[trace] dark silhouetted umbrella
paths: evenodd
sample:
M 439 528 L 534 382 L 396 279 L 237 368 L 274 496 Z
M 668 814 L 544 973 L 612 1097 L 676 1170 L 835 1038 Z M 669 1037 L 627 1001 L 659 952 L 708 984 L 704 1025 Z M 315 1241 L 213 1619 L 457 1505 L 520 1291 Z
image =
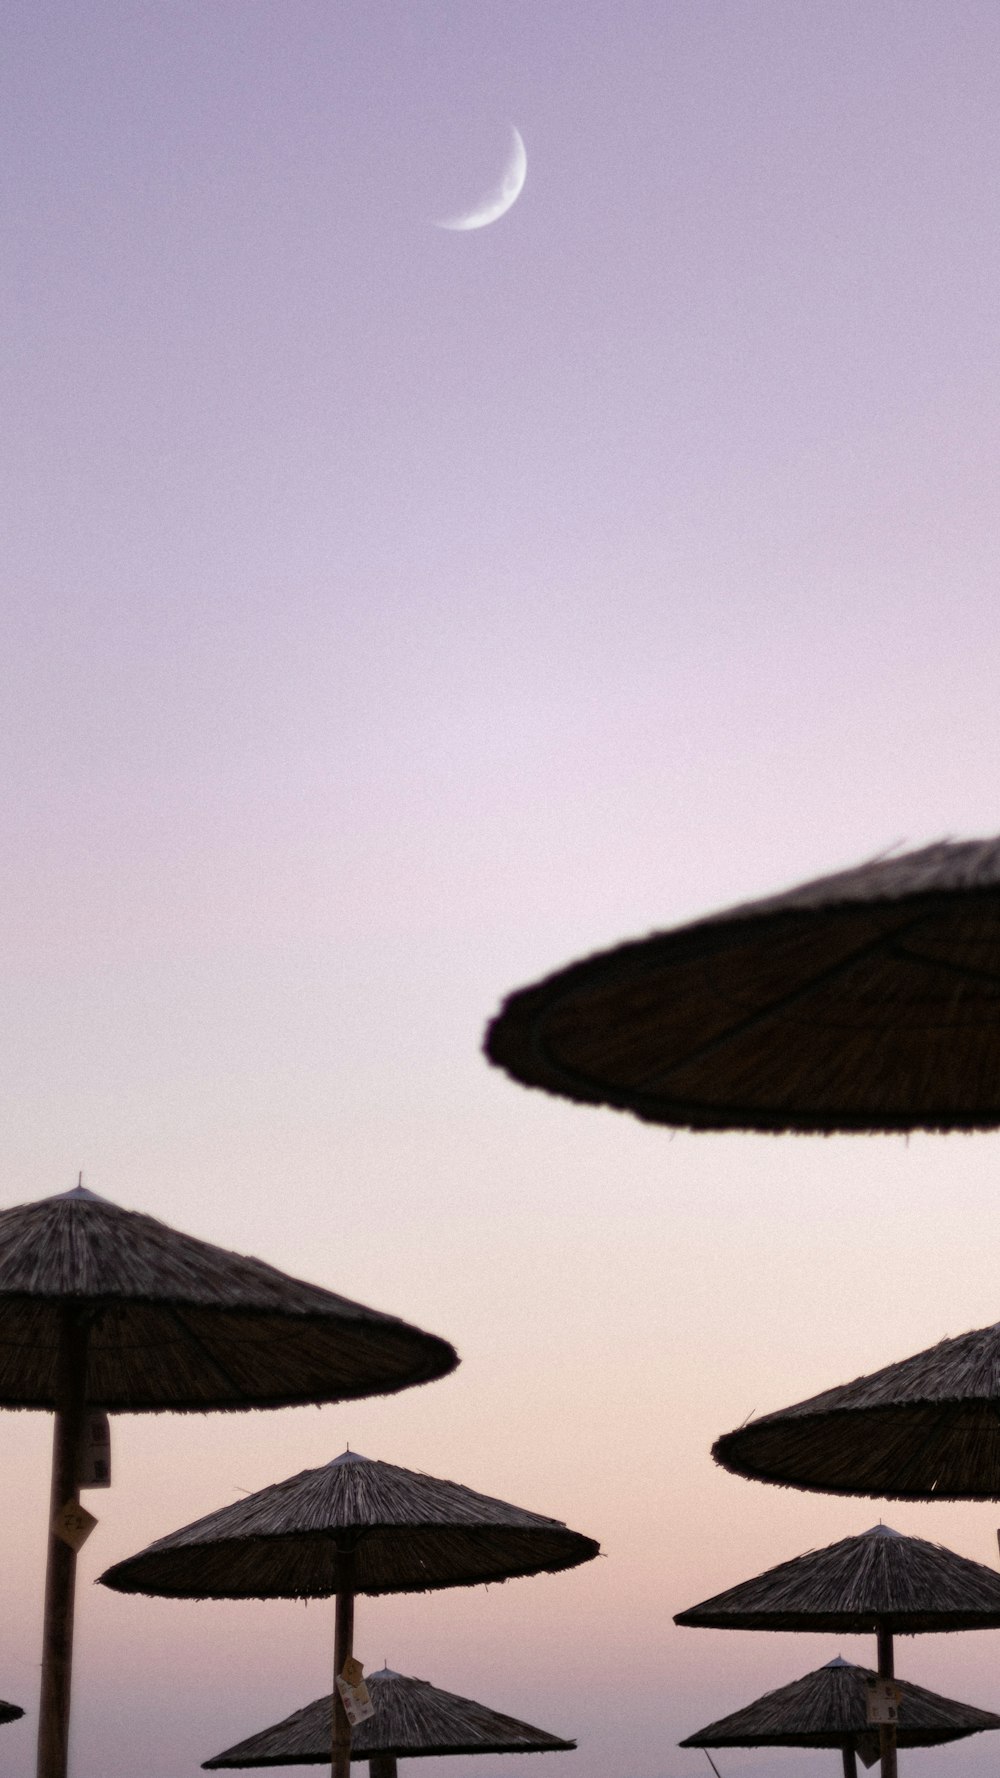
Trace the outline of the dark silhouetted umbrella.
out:
M 75 1191 L 0 1212 L 0 1407 L 54 1409 L 55 1429 L 39 1731 L 39 1778 L 64 1778 L 68 1735 L 76 1546 L 64 1538 L 79 1508 L 78 1454 L 87 1409 L 128 1412 L 239 1410 L 333 1401 L 393 1391 L 445 1375 L 458 1361 L 449 1343 L 266 1265 L 178 1233 L 145 1214 L 128 1212 L 79 1186 Z
M 936 845 L 867 864 L 593 956 L 510 996 L 486 1035 L 487 1055 L 523 1083 L 584 1102 L 630 1110 L 645 1120 L 698 1129 L 818 1132 L 993 1129 L 1000 1126 L 1000 839 Z
M 878 1737 L 868 1724 L 868 1686 L 877 1677 L 871 1670 L 837 1659 L 792 1683 L 770 1693 L 680 1742 L 682 1747 L 732 1747 L 781 1746 L 841 1749 L 845 1778 L 856 1778 L 856 1754 L 869 1766 L 878 1756 Z M 899 1682 L 897 1744 L 910 1747 L 938 1745 L 1000 1727 L 1000 1716 L 954 1701 L 907 1682 Z
M 945 1340 L 923 1352 L 783 1410 L 764 1415 L 719 1438 L 712 1453 L 723 1467 L 750 1478 L 817 1491 L 882 1498 L 976 1500 L 1000 1498 L 1000 1325 Z
M 1000 1627 L 1000 1573 L 938 1545 L 879 1526 L 790 1560 L 676 1615 L 675 1622 L 680 1626 L 785 1632 L 805 1632 L 916 1634 Z
M 101 1582 L 117 1590 L 156 1596 L 201 1598 L 336 1597 L 334 1676 L 341 1675 L 352 1653 L 355 1595 L 421 1591 L 485 1583 L 571 1568 L 598 1555 L 599 1544 L 557 1522 L 455 1484 L 347 1452 L 328 1464 L 274 1484 L 161 1539 L 105 1572 Z M 331 1738 L 334 1772 L 348 1778 L 351 1746 L 350 1726 L 336 1690 Z
M 432 1756 L 573 1751 L 577 1744 L 495 1711 L 478 1703 L 385 1668 L 366 1677 L 375 1714 L 357 1725 L 352 1734 L 351 1760 L 369 1760 L 372 1778 L 395 1778 L 397 1759 Z M 206 1769 L 329 1763 L 333 1698 L 325 1696 L 204 1763 Z

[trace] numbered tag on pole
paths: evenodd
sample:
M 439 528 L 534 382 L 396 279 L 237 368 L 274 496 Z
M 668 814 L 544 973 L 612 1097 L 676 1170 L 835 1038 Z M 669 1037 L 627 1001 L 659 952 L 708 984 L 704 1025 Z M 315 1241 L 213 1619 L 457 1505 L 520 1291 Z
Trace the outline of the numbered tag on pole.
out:
M 51 1528 L 53 1533 L 69 1546 L 74 1552 L 78 1552 L 89 1537 L 98 1521 L 89 1511 L 78 1502 L 69 1500 L 52 1519 Z
M 902 1694 L 899 1686 L 891 1679 L 879 1677 L 866 1679 L 867 1697 L 867 1722 L 871 1725 L 893 1725 L 898 1722 L 899 1706 Z
M 111 1464 L 110 1427 L 108 1415 L 103 1412 L 91 1411 L 85 1417 L 78 1456 L 78 1487 L 83 1488 L 105 1488 L 111 1486 Z

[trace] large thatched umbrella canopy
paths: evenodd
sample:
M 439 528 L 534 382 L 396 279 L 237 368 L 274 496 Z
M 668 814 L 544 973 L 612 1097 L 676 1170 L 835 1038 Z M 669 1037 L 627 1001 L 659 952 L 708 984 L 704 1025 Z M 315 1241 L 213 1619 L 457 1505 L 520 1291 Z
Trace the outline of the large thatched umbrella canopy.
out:
M 119 1591 L 185 1598 L 303 1598 L 332 1596 L 342 1590 L 349 1567 L 351 1592 L 373 1595 L 473 1585 L 571 1568 L 599 1554 L 599 1544 L 565 1525 L 466 1488 L 348 1451 L 328 1464 L 260 1490 L 157 1541 L 101 1575 L 102 1583 Z
M 60 1340 L 70 1317 L 86 1342 L 83 1391 L 87 1406 L 128 1413 L 233 1410 L 336 1401 L 390 1392 L 440 1377 L 455 1367 L 457 1355 L 447 1342 L 388 1315 L 289 1276 L 266 1264 L 176 1232 L 148 1215 L 127 1211 L 80 1187 L 63 1195 L 0 1211 L 0 1408 L 53 1408 L 58 1404 Z
M 458 1360 L 450 1344 L 394 1318 L 285 1275 L 268 1265 L 178 1233 L 148 1216 L 121 1209 L 81 1187 L 66 1194 L 0 1212 L 0 1407 L 54 1409 L 56 1416 L 39 1721 L 39 1778 L 65 1778 L 68 1741 L 76 1546 L 66 1524 L 79 1514 L 79 1449 L 87 1407 L 124 1412 L 237 1410 L 334 1401 L 396 1390 L 447 1374 Z
M 1000 1126 L 1000 840 L 937 844 L 899 857 L 885 858 L 591 957 L 510 996 L 486 1035 L 487 1054 L 518 1080 L 579 1101 L 630 1110 L 645 1120 L 690 1128 L 820 1132 L 979 1129 Z
M 1000 1573 L 942 1547 L 879 1525 L 866 1532 L 794 1558 L 676 1615 L 675 1622 L 682 1626 L 747 1630 L 914 1634 L 1000 1627 Z
M 782 1410 L 759 1417 L 717 1440 L 712 1453 L 723 1467 L 750 1478 L 824 1492 L 881 1498 L 974 1500 L 1000 1498 L 1000 1324 L 943 1341 L 928 1350 Z
M 329 1464 L 264 1489 L 163 1538 L 105 1572 L 101 1581 L 117 1590 L 188 1598 L 336 1597 L 334 1676 L 343 1675 L 352 1650 L 354 1595 L 420 1591 L 479 1584 L 571 1568 L 598 1555 L 599 1544 L 562 1524 L 461 1486 L 347 1452 Z M 334 1693 L 331 1744 L 334 1771 L 342 1778 L 350 1771 L 351 1730 L 338 1694 Z
M 679 1743 L 684 1747 L 734 1747 L 779 1746 L 841 1749 L 846 1772 L 853 1772 L 856 1752 L 867 1766 L 878 1756 L 878 1738 L 869 1726 L 867 1714 L 868 1684 L 877 1677 L 872 1670 L 837 1659 L 792 1683 L 758 1698 L 755 1702 L 711 1724 Z M 938 1745 L 1000 1727 L 999 1715 L 943 1697 L 911 1683 L 899 1682 L 898 1745 L 912 1747 Z
M 23 1717 L 24 1713 L 23 1708 L 0 1699 L 0 1724 L 5 1724 Z
M 471 1700 L 385 1668 L 366 1677 L 375 1714 L 357 1725 L 352 1736 L 351 1759 L 372 1761 L 373 1775 L 386 1773 L 398 1758 L 456 1755 L 573 1751 L 576 1744 Z M 203 1763 L 206 1769 L 315 1764 L 329 1763 L 332 1698 L 327 1695 Z

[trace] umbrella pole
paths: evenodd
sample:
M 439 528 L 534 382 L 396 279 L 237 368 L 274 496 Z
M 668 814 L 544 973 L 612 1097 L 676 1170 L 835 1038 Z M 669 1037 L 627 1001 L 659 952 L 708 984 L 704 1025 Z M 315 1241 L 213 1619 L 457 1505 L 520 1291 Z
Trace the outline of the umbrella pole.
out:
M 76 1565 L 76 1551 L 52 1529 L 57 1514 L 68 1504 L 79 1505 L 78 1456 L 84 1420 L 89 1326 L 85 1314 L 75 1307 L 61 1309 L 57 1369 L 50 1513 L 45 1595 L 37 1763 L 37 1778 L 66 1778 L 69 1730 Z
M 842 1750 L 843 1768 L 843 1778 L 857 1778 L 857 1766 L 855 1748 L 851 1745 L 845 1744 Z
M 337 1572 L 339 1585 L 336 1594 L 333 1712 L 332 1717 L 332 1752 L 331 1769 L 333 1778 L 349 1778 L 351 1757 L 351 1728 L 336 1681 L 353 1652 L 354 1594 L 354 1550 L 337 1550 Z
M 881 1778 L 897 1778 L 897 1737 L 895 1724 L 881 1724 L 880 1729 Z M 879 1677 L 892 1679 L 894 1675 L 894 1655 L 892 1629 L 880 1623 L 877 1628 L 877 1664 Z

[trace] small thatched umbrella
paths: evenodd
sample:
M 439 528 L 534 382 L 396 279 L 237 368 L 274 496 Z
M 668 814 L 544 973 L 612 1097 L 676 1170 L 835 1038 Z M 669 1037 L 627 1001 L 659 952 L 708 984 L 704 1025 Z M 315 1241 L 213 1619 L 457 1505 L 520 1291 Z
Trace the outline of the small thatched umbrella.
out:
M 851 1633 L 874 1632 L 877 1638 L 878 1672 L 882 1678 L 894 1677 L 894 1635 L 981 1629 L 1000 1627 L 1000 1574 L 939 1546 L 881 1526 L 785 1562 L 674 1617 L 680 1626 L 727 1629 Z M 894 1763 L 895 1733 L 883 1731 L 883 1751 Z
M 0 1724 L 5 1724 L 23 1717 L 24 1713 L 23 1708 L 0 1699 Z
M 375 1714 L 358 1724 L 352 1733 L 351 1761 L 369 1760 L 371 1778 L 396 1778 L 397 1759 L 432 1756 L 573 1751 L 576 1744 L 470 1700 L 385 1668 L 366 1678 Z M 205 1769 L 318 1764 L 329 1763 L 332 1698 L 326 1696 L 203 1763 Z
M 158 1596 L 200 1598 L 336 1597 L 334 1675 L 341 1675 L 352 1653 L 355 1596 L 467 1586 L 571 1568 L 598 1555 L 599 1544 L 562 1524 L 466 1488 L 348 1452 L 328 1464 L 268 1487 L 163 1538 L 108 1570 L 100 1580 L 116 1590 Z M 330 1741 L 335 1778 L 348 1778 L 352 1730 L 335 1687 Z
M 674 1622 L 681 1626 L 787 1632 L 875 1633 L 890 1644 L 893 1635 L 1000 1628 L 1000 1573 L 925 1540 L 899 1533 L 881 1523 L 865 1532 L 798 1556 L 676 1615 Z
M 815 1491 L 882 1498 L 976 1500 L 1000 1498 L 1000 1324 L 945 1340 L 921 1353 L 795 1405 L 754 1419 L 716 1441 L 712 1454 L 723 1467 L 747 1477 Z
M 448 1342 L 311 1284 L 300 1282 L 265 1264 L 178 1233 L 147 1215 L 126 1211 L 83 1188 L 0 1212 L 0 1408 L 54 1409 L 55 1420 L 39 1730 L 38 1778 L 66 1778 L 77 1539 L 72 1521 L 79 1515 L 79 1451 L 87 1408 L 117 1412 L 206 1412 L 329 1402 L 396 1390 L 445 1375 L 458 1361 Z
M 804 1132 L 990 1129 L 1000 1126 L 1000 839 L 944 844 L 867 864 L 593 956 L 510 996 L 487 1032 L 487 1055 L 521 1082 L 580 1101 L 630 1110 L 645 1120 L 690 1128 Z
M 770 1693 L 680 1742 L 681 1747 L 735 1747 L 778 1746 L 841 1749 L 844 1778 L 856 1778 L 856 1755 L 868 1766 L 878 1758 L 878 1737 L 867 1724 L 868 1685 L 877 1677 L 871 1670 L 837 1659 L 792 1683 Z M 1000 1716 L 954 1701 L 907 1682 L 898 1682 L 899 1714 L 896 1729 L 898 1745 L 910 1748 L 938 1745 L 1000 1727 Z

